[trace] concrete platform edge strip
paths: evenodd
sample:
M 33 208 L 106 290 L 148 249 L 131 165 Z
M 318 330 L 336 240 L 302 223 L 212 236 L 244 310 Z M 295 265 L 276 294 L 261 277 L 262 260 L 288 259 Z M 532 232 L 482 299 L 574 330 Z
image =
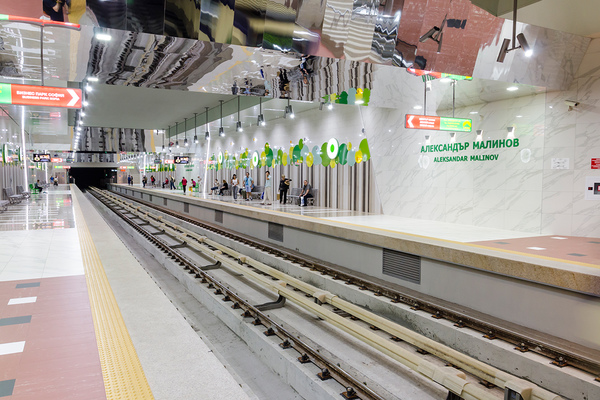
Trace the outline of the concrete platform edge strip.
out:
M 78 202 L 77 193 L 74 193 L 73 200 L 76 219 L 76 224 L 81 246 L 82 255 L 95 330 L 105 387 L 107 399 L 154 399 L 154 398 L 120 311 L 87 226 L 85 219 Z

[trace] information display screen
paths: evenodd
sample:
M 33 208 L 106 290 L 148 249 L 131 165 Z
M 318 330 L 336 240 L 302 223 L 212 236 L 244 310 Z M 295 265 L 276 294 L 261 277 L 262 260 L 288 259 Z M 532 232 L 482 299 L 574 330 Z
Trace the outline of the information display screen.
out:
M 174 159 L 174 164 L 188 164 L 189 162 L 189 157 L 187 156 L 175 156 Z
M 51 161 L 51 157 L 50 154 L 33 154 L 32 161 L 37 162 L 49 162 Z

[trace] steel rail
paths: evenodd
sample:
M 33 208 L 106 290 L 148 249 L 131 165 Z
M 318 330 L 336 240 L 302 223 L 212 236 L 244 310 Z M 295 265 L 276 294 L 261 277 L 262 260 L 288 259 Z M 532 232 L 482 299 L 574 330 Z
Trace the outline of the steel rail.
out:
M 341 317 L 325 311 L 311 302 L 307 303 L 305 297 L 298 297 L 293 292 L 272 283 L 261 276 L 240 266 L 245 265 L 258 270 L 260 274 L 264 274 L 302 291 L 311 297 L 340 309 L 361 320 L 407 342 L 419 349 L 424 350 L 447 362 L 453 364 L 479 378 L 492 383 L 503 389 L 519 387 L 521 391 L 530 391 L 533 399 L 559 399 L 557 395 L 472 358 L 403 327 L 343 300 L 335 295 L 292 277 L 274 268 L 250 258 L 213 240 L 142 210 L 113 195 L 106 195 L 142 220 L 178 240 L 244 274 L 280 295 L 289 299 L 386 354 L 444 386 L 449 390 L 464 398 L 483 399 L 490 398 L 488 394 L 475 387 L 467 385 L 467 381 L 437 367 L 432 364 L 383 341 L 368 331 L 343 321 Z
M 145 229 L 122 212 L 118 210 L 98 192 L 91 190 L 91 194 L 98 200 L 143 236 L 171 257 L 177 263 L 209 288 L 215 288 L 214 294 L 223 296 L 223 301 L 233 302 L 232 309 L 241 309 L 243 318 L 252 318 L 253 325 L 263 325 L 268 329 L 263 333 L 268 336 L 275 335 L 283 340 L 279 345 L 284 349 L 292 348 L 302 355 L 298 360 L 303 363 L 311 362 L 318 367 L 321 371 L 335 380 L 347 389 L 341 395 L 348 399 L 360 397 L 361 399 L 386 400 L 350 374 L 334 362 L 330 361 L 309 345 L 277 323 L 271 318 L 243 299 L 217 279 L 204 271 L 186 256 L 175 250 L 163 240 Z
M 600 360 L 593 359 L 582 354 L 576 354 L 566 349 L 534 337 L 513 331 L 467 314 L 395 289 L 383 286 L 367 279 L 358 277 L 338 269 L 333 266 L 311 257 L 251 237 L 183 214 L 135 197 L 120 193 L 110 192 L 118 195 L 199 227 L 256 248 L 270 254 L 298 264 L 333 278 L 372 292 L 376 295 L 388 298 L 393 302 L 406 304 L 415 310 L 420 310 L 431 314 L 434 318 L 445 319 L 452 322 L 459 328 L 471 328 L 484 334 L 487 339 L 498 339 L 515 345 L 517 349 L 523 352 L 530 351 L 548 357 L 558 367 L 571 366 L 594 375 L 600 382 Z

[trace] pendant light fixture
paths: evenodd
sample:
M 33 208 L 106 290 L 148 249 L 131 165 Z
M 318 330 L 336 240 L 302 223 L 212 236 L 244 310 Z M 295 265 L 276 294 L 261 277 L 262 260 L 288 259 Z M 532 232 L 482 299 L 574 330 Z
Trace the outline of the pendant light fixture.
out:
M 176 122 L 176 143 L 175 141 L 176 148 L 180 148 L 178 140 L 178 122 Z
M 240 119 L 240 97 L 239 95 L 237 99 L 238 101 L 238 109 L 236 127 L 236 132 L 240 133 L 243 132 L 242 123 Z
M 257 120 L 257 125 L 260 126 L 265 126 L 266 124 L 263 113 L 262 112 L 262 97 L 259 97 L 259 114 Z
M 295 115 L 293 111 L 292 107 L 290 103 L 290 99 L 288 97 L 288 103 L 286 109 L 286 114 L 288 114 L 292 120 L 293 119 L 295 118 Z
M 210 134 L 208 122 L 208 113 L 209 107 L 205 107 L 205 130 L 206 128 L 205 135 L 205 140 L 210 140 Z
M 184 147 L 188 147 L 187 132 L 187 118 L 185 118 L 184 121 L 184 136 L 185 134 L 184 141 Z
M 225 137 L 225 135 L 223 125 L 223 100 L 220 100 L 220 121 L 219 136 L 221 137 Z
M 163 129 L 162 145 L 162 152 L 166 151 L 165 150 L 165 142 L 164 144 L 165 135 L 166 131 L 164 130 Z
M 194 113 L 194 144 L 198 144 L 198 139 L 196 131 L 197 127 L 196 116 L 197 118 L 197 113 Z
M 171 148 L 172 146 L 170 141 L 171 133 L 171 126 L 168 126 L 168 133 L 169 141 L 168 150 L 170 154 L 172 150 Z

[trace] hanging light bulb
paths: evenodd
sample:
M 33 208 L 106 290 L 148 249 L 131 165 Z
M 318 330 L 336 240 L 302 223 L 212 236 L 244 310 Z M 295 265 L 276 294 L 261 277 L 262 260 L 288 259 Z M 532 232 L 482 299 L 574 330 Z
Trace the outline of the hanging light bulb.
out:
M 236 126 L 236 132 L 240 133 L 243 132 L 242 123 L 240 119 L 240 96 L 238 96 L 238 112 Z
M 260 97 L 259 100 L 259 114 L 257 120 L 257 125 L 260 126 L 265 126 L 266 124 L 264 117 L 264 116 L 262 113 L 262 97 Z
M 220 100 L 220 121 L 219 136 L 221 137 L 225 137 L 225 134 L 223 126 L 223 100 Z
M 205 129 L 206 127 L 205 136 L 205 140 L 209 140 L 210 139 L 210 135 L 208 121 L 208 113 L 209 107 L 205 107 Z
M 197 126 L 196 119 L 197 113 L 194 113 L 194 143 L 197 144 L 198 144 L 198 139 L 196 131 Z
M 184 147 L 188 147 L 187 132 L 187 118 L 184 118 L 184 136 L 185 134 L 184 141 Z

